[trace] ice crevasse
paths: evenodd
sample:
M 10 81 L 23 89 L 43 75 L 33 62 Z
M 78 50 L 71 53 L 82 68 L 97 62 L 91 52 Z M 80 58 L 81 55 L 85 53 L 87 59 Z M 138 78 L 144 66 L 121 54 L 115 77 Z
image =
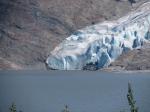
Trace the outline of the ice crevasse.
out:
M 84 70 L 87 65 L 92 63 L 96 68 L 96 69 L 106 67 L 108 67 L 110 64 L 112 62 L 119 57 L 122 53 L 132 49 L 141 47 L 144 43 L 150 40 L 150 2 L 147 2 L 142 5 L 137 9 L 123 17 L 117 20 L 111 21 L 105 21 L 101 23 L 91 26 L 86 27 L 75 32 L 56 47 L 50 54 L 46 61 L 47 66 L 51 69 L 66 70 Z

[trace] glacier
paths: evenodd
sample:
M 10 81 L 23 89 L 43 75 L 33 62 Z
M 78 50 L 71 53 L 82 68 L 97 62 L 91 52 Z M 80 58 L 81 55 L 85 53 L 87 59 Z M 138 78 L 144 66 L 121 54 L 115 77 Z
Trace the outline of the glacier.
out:
M 146 42 L 150 40 L 150 2 L 146 2 L 148 3 L 145 3 L 135 10 L 129 13 L 125 16 L 117 20 L 111 21 L 105 21 L 101 23 L 86 27 L 75 32 L 56 47 L 50 54 L 46 61 L 47 66 L 51 69 L 64 70 L 83 70 L 86 66 L 91 64 L 95 66 L 96 68 L 97 69 L 107 67 L 109 66 L 111 62 L 115 61 L 123 52 L 125 53 L 133 49 L 139 48 Z

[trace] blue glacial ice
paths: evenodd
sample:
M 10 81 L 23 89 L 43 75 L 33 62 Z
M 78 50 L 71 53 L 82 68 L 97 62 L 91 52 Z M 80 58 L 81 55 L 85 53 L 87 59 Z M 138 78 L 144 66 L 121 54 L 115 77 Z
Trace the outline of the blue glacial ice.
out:
M 117 20 L 111 21 L 105 21 L 101 23 L 81 29 L 75 32 L 69 37 L 67 38 L 55 48 L 47 59 L 46 62 L 49 68 L 53 69 L 64 70 L 81 70 L 89 63 L 96 63 L 96 67 L 99 68 L 108 67 L 112 61 L 113 62 L 116 59 L 124 52 L 141 47 L 144 43 L 150 40 L 150 2 L 147 2 L 141 6 L 136 10 Z

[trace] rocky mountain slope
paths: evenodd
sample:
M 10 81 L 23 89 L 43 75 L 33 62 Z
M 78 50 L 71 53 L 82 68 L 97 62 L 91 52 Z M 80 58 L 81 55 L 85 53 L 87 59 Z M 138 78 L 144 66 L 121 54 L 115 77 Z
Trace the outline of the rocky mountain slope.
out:
M 0 69 L 45 69 L 45 61 L 48 56 L 53 49 L 63 40 L 75 31 L 86 26 L 100 22 L 106 20 L 116 19 L 131 11 L 133 7 L 135 8 L 146 1 L 144 0 L 140 0 L 132 7 L 128 1 L 121 0 L 120 2 L 113 0 L 0 0 Z
M 146 71 L 150 70 L 150 43 L 145 43 L 143 47 L 142 45 L 142 48 L 138 49 L 134 49 L 133 51 L 130 51 L 127 53 L 122 54 L 115 62 L 111 63 L 111 65 L 107 68 L 102 69 L 105 71 L 118 71 L 116 72 L 121 71 Z

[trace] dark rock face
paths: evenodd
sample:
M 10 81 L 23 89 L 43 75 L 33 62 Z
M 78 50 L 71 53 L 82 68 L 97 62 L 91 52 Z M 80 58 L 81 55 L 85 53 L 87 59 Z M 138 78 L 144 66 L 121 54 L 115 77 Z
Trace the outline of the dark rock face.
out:
M 95 71 L 98 70 L 98 62 L 92 63 L 93 62 L 86 64 L 83 68 L 83 70 Z
M 0 59 L 1 57 L 0 65 L 1 65 L 0 69 L 4 68 L 6 63 L 6 69 L 16 69 L 17 66 L 20 69 L 44 69 L 46 68 L 44 63 L 49 54 L 49 52 L 65 38 L 78 29 L 93 24 L 100 22 L 107 19 L 114 19 L 125 14 L 130 11 L 132 7 L 130 5 L 127 1 L 125 2 L 119 2 L 111 0 L 53 0 L 0 0 Z M 15 67 L 10 65 L 15 65 Z

